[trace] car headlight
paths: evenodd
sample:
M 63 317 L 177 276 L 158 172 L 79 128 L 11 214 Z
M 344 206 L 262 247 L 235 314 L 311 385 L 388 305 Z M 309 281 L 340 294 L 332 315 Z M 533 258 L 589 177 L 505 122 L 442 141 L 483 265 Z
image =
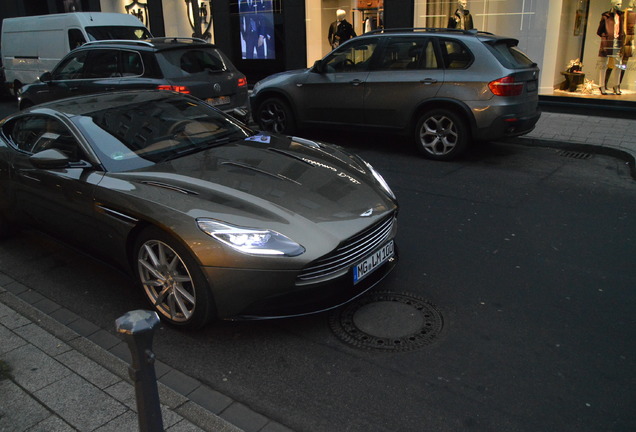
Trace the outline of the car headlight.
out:
M 385 192 L 392 198 L 395 200 L 396 198 L 395 194 L 392 191 L 388 184 L 380 174 L 373 168 L 371 164 L 363 160 L 364 163 L 369 170 Z
M 248 254 L 261 255 L 286 256 L 297 256 L 305 252 L 305 248 L 287 237 L 277 232 L 270 230 L 236 226 L 212 219 L 197 219 L 197 223 L 200 229 L 212 237 L 240 252 Z

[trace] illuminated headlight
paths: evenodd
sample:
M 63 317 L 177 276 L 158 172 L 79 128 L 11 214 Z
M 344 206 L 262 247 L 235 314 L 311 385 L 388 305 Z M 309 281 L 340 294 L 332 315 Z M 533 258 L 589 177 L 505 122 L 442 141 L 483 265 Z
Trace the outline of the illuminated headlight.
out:
M 211 219 L 197 219 L 197 224 L 202 231 L 225 244 L 242 253 L 258 255 L 289 256 L 297 256 L 305 252 L 304 247 L 285 236 L 275 231 L 244 227 L 239 227 L 215 220 Z
M 396 199 L 396 197 L 392 191 L 388 184 L 384 179 L 372 166 L 372 165 L 367 162 L 363 160 L 363 161 L 376 180 L 378 182 L 388 195 L 394 199 Z

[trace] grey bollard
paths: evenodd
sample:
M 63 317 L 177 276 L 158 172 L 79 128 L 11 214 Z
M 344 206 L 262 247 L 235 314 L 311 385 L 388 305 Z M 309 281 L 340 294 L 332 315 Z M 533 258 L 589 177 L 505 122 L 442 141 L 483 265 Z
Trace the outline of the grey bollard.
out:
M 154 329 L 159 323 L 159 318 L 156 312 L 144 310 L 135 310 L 127 313 L 116 320 L 116 327 L 117 331 L 128 345 L 132 356 L 132 364 L 129 368 L 129 374 L 135 385 L 136 400 L 138 412 L 139 431 L 144 432 L 154 432 L 163 431 L 162 418 L 154 365 L 155 357 L 152 348 Z

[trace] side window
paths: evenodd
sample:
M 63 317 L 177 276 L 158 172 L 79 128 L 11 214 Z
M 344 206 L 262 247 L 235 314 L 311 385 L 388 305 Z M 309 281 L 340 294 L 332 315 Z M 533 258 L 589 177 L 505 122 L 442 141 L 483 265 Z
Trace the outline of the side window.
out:
M 377 39 L 365 39 L 359 40 L 355 40 L 339 48 L 325 59 L 325 65 L 327 72 L 363 72 L 369 70 L 370 63 L 377 46 Z
M 446 69 L 463 69 L 467 67 L 471 64 L 473 59 L 469 50 L 462 44 L 455 40 L 443 40 L 441 46 L 444 57 L 444 64 Z
M 82 159 L 83 153 L 79 144 L 65 125 L 55 118 L 46 116 L 29 116 L 19 118 L 12 124 L 7 126 L 11 128 L 10 136 L 12 143 L 20 150 L 26 153 L 32 154 L 49 149 L 56 149 L 68 156 L 71 161 L 78 161 Z
M 138 76 L 143 75 L 144 70 L 143 63 L 141 57 L 138 52 L 130 51 L 122 51 L 121 56 L 122 76 Z
M 119 69 L 119 50 L 103 49 L 96 49 L 91 51 L 90 52 L 84 71 L 84 78 L 89 79 L 118 77 L 121 75 Z
M 87 50 L 82 52 L 76 53 L 69 56 L 57 67 L 53 70 L 52 77 L 53 80 L 66 80 L 79 79 L 83 78 L 83 74 L 87 56 Z
M 79 29 L 69 29 L 68 34 L 69 45 L 69 49 L 72 50 L 86 43 L 86 41 L 83 34 L 82 33 Z
M 437 59 L 432 41 L 428 39 L 420 38 L 415 40 L 406 38 L 392 38 L 387 45 L 385 49 L 381 60 L 379 63 L 378 70 L 398 70 L 421 69 L 434 69 L 438 67 Z

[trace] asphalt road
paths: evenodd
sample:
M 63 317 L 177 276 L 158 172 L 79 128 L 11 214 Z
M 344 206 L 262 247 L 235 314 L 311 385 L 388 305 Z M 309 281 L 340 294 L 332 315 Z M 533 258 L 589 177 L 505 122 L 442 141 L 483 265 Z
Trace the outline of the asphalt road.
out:
M 443 319 L 443 330 L 427 344 L 411 350 L 373 350 L 348 344 L 335 334 L 330 323 L 338 315 L 334 313 L 295 319 L 260 322 L 220 322 L 192 334 L 163 327 L 154 338 L 157 358 L 295 431 L 322 432 L 345 431 L 544 431 L 636 431 L 636 377 L 636 328 L 633 312 L 636 308 L 636 186 L 622 161 L 597 155 L 585 160 L 563 157 L 556 149 L 530 148 L 511 143 L 483 145 L 459 162 L 441 163 L 421 159 L 398 138 L 352 134 L 329 134 L 320 137 L 343 144 L 362 155 L 384 175 L 400 200 L 398 244 L 401 258 L 396 270 L 375 290 L 410 294 L 435 307 Z M 114 334 L 114 320 L 129 310 L 146 306 L 127 277 L 38 233 L 25 231 L 0 244 L 0 270 Z M 373 322 L 373 308 L 366 313 Z

